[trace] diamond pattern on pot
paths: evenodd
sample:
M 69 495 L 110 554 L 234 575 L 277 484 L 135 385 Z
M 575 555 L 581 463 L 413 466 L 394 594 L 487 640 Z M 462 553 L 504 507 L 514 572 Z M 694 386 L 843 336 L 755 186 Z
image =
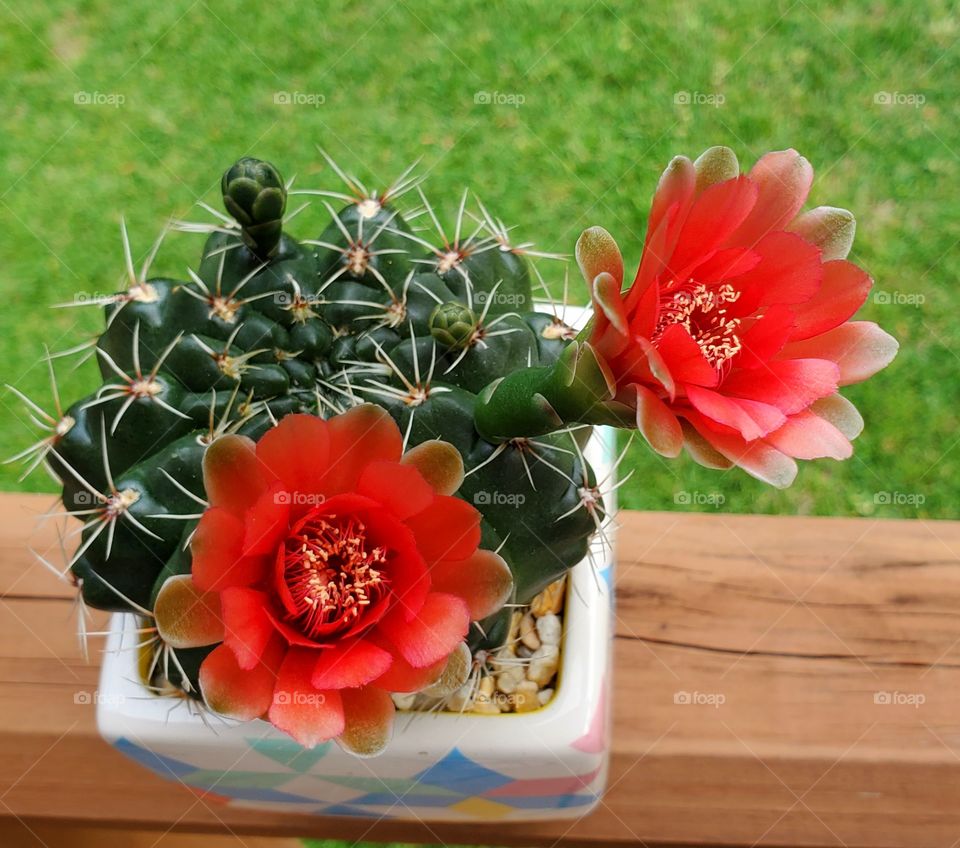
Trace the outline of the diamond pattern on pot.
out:
M 541 796 L 497 797 L 496 802 L 515 810 L 524 809 L 534 810 L 546 808 L 559 809 L 588 806 L 593 804 L 599 797 L 599 793 L 591 792 L 584 794 L 570 794 Z M 488 800 L 483 797 L 473 800 Z
M 303 773 L 309 773 L 318 762 L 326 755 L 333 745 L 333 742 L 324 743 L 312 749 L 306 749 L 291 739 L 253 738 L 246 738 L 248 745 L 257 752 L 296 772 Z
M 501 799 L 509 797 L 518 798 L 532 796 L 542 796 L 572 793 L 587 789 L 601 772 L 601 765 L 585 775 L 571 775 L 563 777 L 558 777 L 527 779 L 518 779 L 486 793 L 486 797 Z
M 331 745 L 308 751 L 286 739 L 245 738 L 247 753 L 239 758 L 234 767 L 200 768 L 184 760 L 157 754 L 123 737 L 115 742 L 118 750 L 160 776 L 184 784 L 191 792 L 242 807 L 252 806 L 301 813 L 346 816 L 387 816 L 407 810 L 444 810 L 464 819 L 496 820 L 514 817 L 519 811 L 587 807 L 596 801 L 597 793 L 590 788 L 601 778 L 601 765 L 579 775 L 515 778 L 474 760 L 456 748 L 426 768 L 406 776 L 380 777 L 371 771 L 367 776 L 336 774 L 337 763 L 327 758 Z M 604 713 L 602 703 L 589 733 L 573 745 L 582 749 L 594 748 L 602 731 Z M 199 759 L 207 758 L 205 752 L 196 752 Z
M 488 800 L 480 797 L 474 797 L 456 803 L 452 808 L 472 818 L 487 820 L 494 820 L 506 818 L 512 812 L 512 808 L 505 804 Z
M 179 760 L 156 753 L 146 748 L 137 745 L 125 738 L 119 738 L 114 743 L 114 747 L 125 755 L 161 776 L 170 779 L 182 778 L 187 775 L 196 771 L 196 766 Z
M 454 748 L 444 758 L 405 781 L 392 781 L 394 789 L 387 787 L 384 782 L 380 782 L 379 790 L 353 800 L 354 804 L 378 806 L 392 806 L 453 807 L 464 799 L 479 796 L 490 790 L 510 782 L 510 778 L 475 762 Z
M 509 777 L 486 767 L 465 756 L 455 747 L 449 754 L 423 772 L 415 776 L 416 780 L 424 784 L 447 788 L 457 791 L 463 796 L 479 795 L 511 781 Z

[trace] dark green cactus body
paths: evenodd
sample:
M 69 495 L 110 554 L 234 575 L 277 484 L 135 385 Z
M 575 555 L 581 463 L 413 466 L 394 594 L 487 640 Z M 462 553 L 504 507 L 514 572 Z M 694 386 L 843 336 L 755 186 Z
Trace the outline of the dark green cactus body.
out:
M 476 409 L 477 430 L 492 441 L 503 441 L 510 438 L 536 436 L 553 431 L 568 423 L 599 424 L 630 428 L 635 420 L 636 412 L 630 405 L 617 397 L 614 382 L 588 342 L 574 342 L 567 347 L 552 365 L 510 374 L 492 383 L 484 390 Z
M 490 313 L 494 315 L 510 312 L 531 312 L 534 307 L 529 270 L 523 257 L 501 247 L 498 243 L 490 239 L 478 241 L 472 239 L 458 249 L 452 248 L 438 256 L 430 257 L 430 265 L 460 300 L 482 309 L 488 302 Z
M 298 242 L 281 230 L 287 195 L 278 171 L 267 163 L 245 158 L 227 171 L 222 182 L 224 204 L 239 226 L 211 228 L 197 271 L 185 282 L 161 278 L 140 281 L 107 306 L 107 326 L 96 347 L 104 385 L 66 411 L 74 420 L 47 460 L 64 484 L 64 505 L 87 523 L 71 570 L 89 606 L 148 614 L 164 579 L 190 570 L 189 539 L 205 506 L 201 467 L 205 448 L 219 432 L 238 432 L 256 439 L 287 413 L 304 412 L 326 416 L 363 400 L 381 404 L 395 417 L 409 447 L 439 437 L 460 450 L 468 474 L 458 494 L 482 512 L 483 545 L 500 550 L 514 572 L 516 601 L 525 602 L 584 557 L 600 510 L 587 495 L 596 482 L 570 432 L 555 433 L 546 406 L 566 402 L 554 389 L 565 364 L 596 381 L 566 325 L 533 309 L 528 262 L 520 251 L 506 247 L 501 234 L 475 235 L 430 251 L 391 205 L 369 200 L 346 205 L 314 241 Z M 165 651 L 166 683 L 195 690 L 197 669 L 209 650 Z M 474 642 L 496 647 L 505 638 L 505 617 L 485 621 Z M 491 396 L 502 406 L 502 395 L 523 400 L 491 415 Z
M 372 290 L 400 287 L 410 268 L 408 253 L 411 245 L 409 228 L 398 213 L 382 206 L 372 215 L 361 214 L 359 205 L 352 204 L 337 214 L 317 239 L 317 262 L 320 279 L 324 284 L 325 299 L 332 303 L 350 299 L 349 293 L 358 291 L 352 284 L 361 284 Z M 338 320 L 329 318 L 335 325 Z

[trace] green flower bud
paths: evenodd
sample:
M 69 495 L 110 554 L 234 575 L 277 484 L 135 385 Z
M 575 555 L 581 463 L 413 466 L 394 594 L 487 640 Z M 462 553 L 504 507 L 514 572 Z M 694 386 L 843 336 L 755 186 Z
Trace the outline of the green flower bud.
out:
M 429 320 L 430 332 L 434 339 L 440 344 L 449 348 L 465 348 L 471 343 L 478 326 L 477 318 L 474 312 L 465 305 L 457 302 L 447 302 L 436 306 L 431 313 Z
M 258 256 L 265 259 L 270 257 L 276 250 L 280 239 L 287 194 L 284 182 L 278 170 L 270 163 L 253 158 L 246 157 L 239 160 L 224 173 L 221 182 L 224 206 L 242 227 L 242 237 L 247 246 Z

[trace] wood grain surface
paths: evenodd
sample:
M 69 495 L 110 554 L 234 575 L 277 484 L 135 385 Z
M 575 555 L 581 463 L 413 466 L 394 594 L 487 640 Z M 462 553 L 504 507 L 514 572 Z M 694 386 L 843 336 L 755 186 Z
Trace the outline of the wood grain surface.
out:
M 55 560 L 61 554 L 52 524 L 36 525 L 50 497 L 0 494 L 0 844 L 59 846 L 48 834 L 65 833 L 63 825 L 83 826 L 76 834 L 121 828 L 133 833 L 217 832 L 239 846 L 269 844 L 244 837 L 315 837 L 456 844 L 522 845 L 953 846 L 960 840 L 960 522 L 734 516 L 686 513 L 622 513 L 618 547 L 616 665 L 612 767 L 608 793 L 598 811 L 574 823 L 468 826 L 324 819 L 223 808 L 139 768 L 99 740 L 88 695 L 96 690 L 98 644 L 92 640 L 89 664 L 78 652 L 72 590 L 33 560 L 30 548 Z

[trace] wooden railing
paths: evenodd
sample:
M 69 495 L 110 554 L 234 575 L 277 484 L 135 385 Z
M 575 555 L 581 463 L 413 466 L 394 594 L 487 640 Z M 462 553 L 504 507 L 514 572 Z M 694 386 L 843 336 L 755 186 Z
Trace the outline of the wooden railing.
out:
M 618 556 L 613 752 L 609 789 L 598 811 L 572 824 L 462 826 L 311 818 L 226 808 L 197 797 L 182 786 L 158 779 L 100 741 L 88 697 L 97 686 L 96 642 L 88 665 L 79 654 L 70 589 L 33 561 L 27 546 L 51 555 L 58 548 L 52 529 L 36 529 L 35 517 L 49 505 L 50 497 L 0 494 L 0 844 L 31 844 L 3 834 L 40 839 L 60 825 L 166 832 L 219 832 L 239 839 L 259 835 L 497 845 L 604 845 L 953 846 L 960 837 L 960 523 L 622 512 Z

